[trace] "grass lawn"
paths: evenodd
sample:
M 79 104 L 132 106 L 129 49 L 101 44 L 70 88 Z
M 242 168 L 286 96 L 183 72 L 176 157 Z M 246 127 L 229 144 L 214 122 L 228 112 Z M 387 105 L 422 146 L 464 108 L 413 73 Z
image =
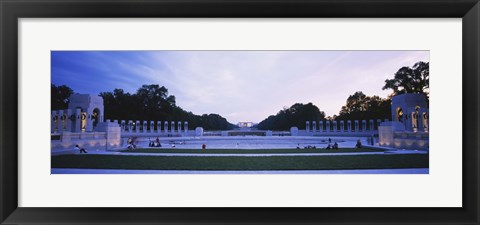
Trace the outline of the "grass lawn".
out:
M 381 169 L 404 168 L 429 168 L 428 154 L 392 155 L 365 155 L 343 156 L 286 156 L 264 157 L 177 157 L 151 156 L 89 155 L 84 155 L 68 155 L 52 156 L 52 168 L 79 168 L 102 169 L 124 169 L 147 170 L 332 170 L 355 169 Z
M 280 153 L 338 153 L 361 152 L 383 152 L 383 150 L 377 149 L 372 149 L 362 148 L 358 149 L 354 148 L 341 148 L 337 150 L 315 149 L 208 149 L 204 150 L 200 149 L 174 149 L 170 148 L 166 149 L 154 148 L 140 148 L 142 149 L 129 150 L 125 150 L 121 152 L 128 153 L 186 153 L 209 154 L 254 154 L 273 153 L 271 154 Z

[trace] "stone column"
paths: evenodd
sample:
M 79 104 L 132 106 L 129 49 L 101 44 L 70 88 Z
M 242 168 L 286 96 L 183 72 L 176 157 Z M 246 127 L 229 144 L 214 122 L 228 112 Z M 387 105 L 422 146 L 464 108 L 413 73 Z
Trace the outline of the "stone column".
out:
M 306 132 L 309 133 L 310 127 L 310 122 L 308 121 L 306 121 Z
M 167 134 L 169 129 L 167 128 L 169 128 L 168 125 L 169 125 L 168 122 L 169 121 L 164 121 L 164 133 Z
M 82 114 L 81 109 L 76 109 L 75 116 L 75 132 L 81 132 L 81 126 Z
M 154 132 L 154 123 L 155 125 L 154 121 L 150 121 L 150 128 L 149 132 Z
M 374 120 L 369 120 L 369 130 L 372 131 L 374 130 Z
M 57 111 L 51 111 L 51 133 L 53 133 L 57 132 L 58 128 L 57 126 L 58 122 L 58 118 Z
M 184 131 L 187 136 L 188 133 L 188 122 L 186 121 L 184 121 Z
M 337 122 L 335 119 L 333 122 L 333 131 L 336 132 L 337 132 Z
M 87 111 L 86 118 L 86 131 L 88 132 L 92 132 L 93 130 L 93 115 L 88 113 Z
M 343 132 L 344 132 L 344 120 L 341 120 L 340 123 L 340 131 Z
M 132 132 L 133 126 L 133 121 L 131 120 L 129 120 L 128 125 L 128 132 Z
M 365 131 L 363 132 L 367 131 L 366 126 L 366 120 L 362 120 L 362 131 Z
M 324 131 L 323 126 L 323 120 L 321 121 L 319 121 L 319 131 L 322 132 Z
M 135 124 L 135 131 L 136 133 L 140 132 L 140 130 L 141 124 L 139 120 L 137 120 Z
M 67 109 L 66 112 L 66 131 L 71 132 L 72 132 L 72 130 L 74 119 L 75 118 L 73 114 L 72 115 L 72 111 L 71 109 Z
M 143 124 L 142 129 L 144 133 L 146 133 L 148 128 L 148 122 L 147 121 L 143 121 Z
M 157 121 L 157 133 L 160 133 L 161 132 L 162 122 L 163 121 Z
M 127 131 L 126 130 L 126 124 L 125 120 L 121 120 L 120 125 L 122 133 L 123 132 Z
M 317 130 L 316 125 L 316 121 L 312 121 L 312 128 L 313 132 L 316 132 Z
M 330 120 L 327 120 L 326 123 L 326 132 L 330 132 L 331 130 L 330 124 Z
M 429 132 L 429 116 L 428 112 L 423 112 L 422 115 L 422 123 L 423 131 L 425 132 Z
M 173 121 L 171 121 L 171 133 L 175 133 L 175 122 Z
M 347 132 L 351 132 L 352 131 L 351 126 L 351 120 L 348 120 L 347 123 L 347 130 L 348 128 Z
M 291 136 L 298 136 L 298 128 L 296 127 L 292 127 L 291 126 L 290 131 Z
M 204 131 L 202 127 L 197 127 L 195 130 L 195 136 L 203 136 Z
M 178 133 L 181 133 L 182 129 L 182 122 L 181 121 L 177 121 L 177 129 Z
M 359 122 L 360 121 L 356 120 L 354 122 L 355 127 L 355 131 L 358 132 L 359 132 Z
M 378 131 L 378 128 L 380 125 L 382 121 L 381 119 L 377 119 L 377 128 L 376 128 Z

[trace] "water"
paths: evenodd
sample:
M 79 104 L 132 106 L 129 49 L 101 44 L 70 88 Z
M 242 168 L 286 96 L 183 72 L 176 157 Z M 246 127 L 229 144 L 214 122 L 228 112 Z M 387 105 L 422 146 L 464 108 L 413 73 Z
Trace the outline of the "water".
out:
M 175 148 L 184 149 L 201 149 L 204 143 L 208 149 L 291 149 L 299 147 L 303 148 L 307 146 L 314 146 L 317 148 L 325 148 L 329 142 L 329 138 L 331 139 L 331 144 L 337 142 L 340 148 L 354 148 L 356 144 L 357 140 L 361 140 L 362 144 L 367 144 L 367 138 L 363 137 L 310 137 L 273 136 L 269 137 L 251 136 L 236 136 L 218 137 L 164 137 L 160 138 L 161 148 L 174 148 L 171 146 L 175 144 Z M 149 138 L 141 137 L 143 138 L 137 138 L 137 148 L 148 148 Z M 127 138 L 122 138 L 123 144 L 121 145 L 126 147 Z M 155 138 L 150 138 L 151 142 L 155 140 Z

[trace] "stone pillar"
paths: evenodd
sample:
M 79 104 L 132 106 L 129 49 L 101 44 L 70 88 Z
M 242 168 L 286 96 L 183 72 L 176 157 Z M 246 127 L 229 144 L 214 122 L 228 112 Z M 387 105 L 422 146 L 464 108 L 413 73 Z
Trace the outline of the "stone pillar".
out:
M 365 131 L 363 132 L 367 131 L 366 126 L 366 120 L 362 120 L 362 131 Z
M 181 121 L 177 121 L 177 125 L 178 129 L 177 128 L 178 133 L 181 133 L 182 129 L 182 122 Z
M 160 133 L 161 132 L 162 122 L 161 121 L 157 121 L 157 133 Z
M 167 134 L 169 129 L 168 124 L 169 126 L 168 121 L 164 121 L 164 133 Z
M 74 118 L 75 118 L 73 114 L 72 115 L 72 111 L 71 109 L 67 109 L 66 112 L 66 131 L 71 132 L 72 132 L 73 126 Z
M 423 131 L 425 132 L 429 132 L 429 116 L 428 112 L 423 112 L 422 115 L 422 123 Z
M 296 127 L 292 127 L 291 126 L 290 131 L 291 136 L 298 136 L 298 128 Z
M 75 132 L 81 132 L 81 128 L 82 114 L 81 109 L 78 109 L 77 107 L 75 114 Z
M 195 136 L 203 136 L 204 131 L 202 127 L 199 127 L 195 128 Z
M 344 132 L 344 120 L 341 120 L 340 123 L 340 131 L 343 132 Z
M 86 117 L 86 131 L 88 132 L 92 132 L 93 130 L 93 115 L 88 113 L 87 111 L 86 114 L 87 112 Z
M 51 133 L 54 133 L 58 131 L 58 118 L 57 111 L 51 111 Z
M 187 136 L 188 132 L 188 122 L 186 121 L 184 121 L 184 132 Z
M 171 133 L 175 133 L 175 122 L 173 121 L 171 121 Z
M 142 131 L 146 133 L 148 128 L 148 122 L 147 121 L 143 121 L 142 130 Z
M 355 128 L 355 132 L 359 132 L 359 121 L 357 120 L 354 121 Z
M 135 131 L 136 133 L 140 132 L 140 130 L 141 124 L 139 120 L 137 120 L 135 124 Z
M 324 131 L 323 126 L 323 120 L 321 121 L 319 121 L 319 131 L 322 132 Z
M 335 119 L 333 122 L 333 131 L 336 132 L 337 132 L 337 122 Z
M 154 121 L 150 121 L 150 128 L 149 132 L 154 132 L 154 123 L 155 125 Z
M 374 129 L 374 120 L 369 120 L 369 131 L 373 131 Z
M 330 132 L 331 130 L 330 124 L 330 120 L 327 120 L 326 123 L 326 132 Z
M 59 118 L 58 131 L 61 132 L 62 132 L 66 130 L 66 115 L 64 111 L 65 110 L 59 110 L 58 113 L 58 120 Z
M 351 132 L 352 131 L 351 126 L 351 120 L 348 120 L 347 123 L 347 132 Z
M 312 128 L 313 132 L 316 132 L 317 130 L 316 125 L 316 121 L 313 121 L 312 124 Z
M 305 129 L 307 133 L 309 133 L 310 127 L 310 122 L 308 121 L 306 121 L 306 129 Z
M 133 126 L 133 121 L 131 120 L 129 120 L 128 125 L 128 132 L 132 132 Z
M 377 125 L 376 130 L 378 130 L 378 128 L 380 125 L 382 121 L 381 119 L 377 119 Z
M 122 133 L 123 132 L 127 131 L 126 130 L 126 124 L 125 120 L 121 120 L 120 125 Z

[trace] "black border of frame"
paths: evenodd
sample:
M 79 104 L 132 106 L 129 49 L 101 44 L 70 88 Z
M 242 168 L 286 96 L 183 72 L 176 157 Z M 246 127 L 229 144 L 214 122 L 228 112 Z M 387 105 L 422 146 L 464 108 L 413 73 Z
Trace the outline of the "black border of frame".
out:
M 480 26 L 480 0 L 278 0 L 119 0 L 115 1 L 105 0 L 0 0 L 0 69 L 0 209 L 0 224 L 179 224 L 340 224 L 479 224 L 479 163 L 479 102 Z M 463 208 L 457 208 L 25 208 L 17 207 L 18 193 L 18 130 L 17 126 L 18 116 L 18 22 L 18 18 L 64 18 L 80 17 L 93 18 L 166 17 L 212 17 L 216 18 L 237 17 L 305 17 L 318 17 L 419 18 L 463 18 L 463 72 L 462 76 L 463 88 Z

